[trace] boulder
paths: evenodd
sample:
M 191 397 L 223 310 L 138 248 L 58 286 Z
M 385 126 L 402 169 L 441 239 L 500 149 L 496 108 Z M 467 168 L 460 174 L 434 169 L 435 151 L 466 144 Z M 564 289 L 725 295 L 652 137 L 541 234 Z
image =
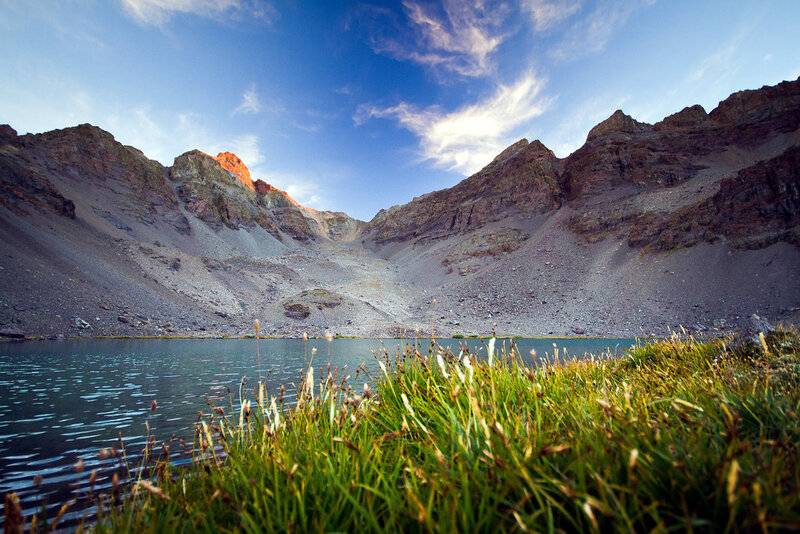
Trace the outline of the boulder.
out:
M 308 318 L 310 315 L 310 309 L 307 305 L 300 303 L 285 303 L 283 307 L 284 307 L 284 315 L 290 318 L 300 320 Z
M 0 337 L 10 338 L 15 339 L 21 339 L 25 337 L 25 334 L 17 327 L 12 325 L 0 327 Z

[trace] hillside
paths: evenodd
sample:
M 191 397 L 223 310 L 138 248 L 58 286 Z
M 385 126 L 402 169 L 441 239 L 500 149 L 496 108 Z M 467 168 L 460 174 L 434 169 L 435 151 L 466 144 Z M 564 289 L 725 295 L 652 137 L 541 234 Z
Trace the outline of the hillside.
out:
M 8 125 L 0 128 L 0 330 L 50 336 L 115 335 L 239 334 L 257 316 L 268 334 L 289 335 L 326 330 L 353 335 L 396 335 L 415 330 L 470 334 L 495 321 L 499 331 L 525 335 L 662 333 L 681 324 L 699 330 L 728 328 L 746 323 L 753 312 L 775 321 L 800 318 L 800 80 L 733 94 L 708 113 L 699 106 L 688 107 L 653 125 L 641 123 L 619 110 L 592 129 L 582 147 L 562 160 L 539 141 L 519 140 L 481 170 L 451 188 L 423 195 L 404 205 L 382 210 L 368 224 L 339 213 L 304 208 L 282 191 L 253 176 L 236 155 L 225 151 L 216 157 L 194 150 L 179 156 L 166 168 L 97 127 L 85 125 L 38 134 L 19 135 Z

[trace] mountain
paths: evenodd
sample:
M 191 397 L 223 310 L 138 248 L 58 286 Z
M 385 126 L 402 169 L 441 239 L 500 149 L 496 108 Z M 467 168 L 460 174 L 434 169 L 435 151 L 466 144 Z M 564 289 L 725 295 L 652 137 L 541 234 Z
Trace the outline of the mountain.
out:
M 485 333 L 496 323 L 499 332 L 532 335 L 582 333 L 605 335 L 662 334 L 681 325 L 701 331 L 745 325 L 753 313 L 775 320 L 800 320 L 800 165 L 800 79 L 733 94 L 709 112 L 692 105 L 654 124 L 640 122 L 619 110 L 589 131 L 584 146 L 561 159 L 539 141 L 520 140 L 503 151 L 483 169 L 450 188 L 429 193 L 382 211 L 366 223 L 337 212 L 319 211 L 299 205 L 288 194 L 253 176 L 237 155 L 225 151 L 214 157 L 197 150 L 181 154 L 169 168 L 116 141 L 111 134 L 89 124 L 35 135 L 19 135 L 9 126 L 0 126 L 0 329 L 46 335 L 239 334 L 258 316 L 270 335 L 318 334 L 327 328 L 344 334 L 391 335 L 421 331 Z
M 378 243 L 442 237 L 479 228 L 491 220 L 498 220 L 516 214 L 529 217 L 539 213 L 553 213 L 563 208 L 578 211 L 570 228 L 577 233 L 597 240 L 602 232 L 631 228 L 636 223 L 637 231 L 647 231 L 653 224 L 662 224 L 662 216 L 677 209 L 679 203 L 703 200 L 691 190 L 701 184 L 708 195 L 717 187 L 752 165 L 779 166 L 787 150 L 797 145 L 800 125 L 800 82 L 796 81 L 733 94 L 709 114 L 700 106 L 688 107 L 654 125 L 639 122 L 619 110 L 590 130 L 585 144 L 567 158 L 559 159 L 539 141 L 522 140 L 510 146 L 479 172 L 451 188 L 424 195 L 405 205 L 383 210 L 366 226 L 365 233 Z M 777 188 L 788 187 L 787 195 L 796 194 L 796 179 L 788 176 L 772 185 Z M 775 219 L 787 218 L 780 232 L 797 225 L 796 212 L 774 215 Z M 640 201 L 659 194 L 664 203 L 646 205 Z M 631 235 L 630 243 L 640 247 L 649 243 Z M 762 225 L 753 225 L 752 232 L 761 231 Z M 776 200 L 774 196 L 762 200 L 767 204 Z M 709 233 L 707 239 L 719 237 L 717 233 Z M 754 186 L 754 195 L 764 189 Z

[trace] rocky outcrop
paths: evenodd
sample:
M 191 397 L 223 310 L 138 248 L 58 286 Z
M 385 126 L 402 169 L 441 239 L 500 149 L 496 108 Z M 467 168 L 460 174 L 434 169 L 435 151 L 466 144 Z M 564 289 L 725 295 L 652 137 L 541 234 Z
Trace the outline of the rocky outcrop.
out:
M 479 228 L 489 222 L 515 214 L 530 216 L 557 208 L 561 204 L 558 182 L 558 158 L 538 140 L 531 142 L 523 139 L 506 149 L 482 170 L 451 188 L 424 195 L 403 206 L 397 206 L 380 212 L 365 227 L 364 234 L 379 244 L 394 241 L 402 241 L 424 238 L 439 238 Z
M 230 152 L 220 152 L 214 159 L 226 170 L 238 178 L 239 180 L 244 186 L 252 191 L 255 191 L 255 187 L 248 168 L 247 167 L 238 156 Z
M 1 125 L 0 130 L 0 205 L 20 215 L 28 214 L 30 208 L 49 210 L 57 214 L 70 218 L 75 218 L 75 206 L 72 200 L 66 198 L 56 190 L 47 178 L 31 169 L 29 162 L 24 153 L 17 144 L 17 136 L 15 131 L 7 125 Z
M 126 217 L 147 225 L 166 223 L 182 234 L 189 234 L 191 226 L 182 209 L 213 228 L 249 229 L 261 227 L 280 240 L 287 238 L 303 242 L 319 239 L 353 240 L 363 224 L 342 213 L 321 212 L 301 206 L 286 193 L 260 180 L 253 181 L 247 166 L 234 153 L 222 152 L 215 158 L 197 149 L 178 156 L 170 168 L 148 158 L 137 149 L 119 144 L 110 133 L 91 125 L 85 125 L 33 135 L 20 136 L 8 125 L 0 125 L 0 205 L 20 215 L 30 214 L 32 209 L 50 211 L 69 218 L 76 218 L 76 204 L 69 196 L 85 204 L 85 209 L 106 219 L 119 229 L 129 231 L 131 222 Z
M 654 129 L 659 130 L 672 130 L 686 128 L 694 128 L 700 126 L 710 118 L 703 107 L 699 105 L 689 106 L 678 112 L 668 116 L 654 125 Z
M 2 202 L 24 212 L 24 204 L 32 206 L 48 205 L 59 214 L 75 218 L 75 201 L 65 198 L 64 191 L 87 191 L 92 188 L 103 193 L 114 201 L 116 205 L 106 207 L 133 217 L 144 224 L 152 224 L 158 220 L 165 220 L 182 232 L 188 232 L 188 224 L 178 210 L 178 200 L 167 179 L 167 170 L 157 162 L 147 158 L 137 149 L 119 144 L 112 135 L 97 127 L 85 124 L 74 127 L 33 135 L 16 136 L 10 127 L 3 128 L 0 164 L 3 176 Z
M 755 164 L 722 181 L 716 194 L 705 200 L 688 206 L 662 217 L 640 218 L 635 224 L 630 236 L 632 246 L 646 246 L 658 250 L 666 250 L 725 239 L 737 248 L 760 248 L 779 241 L 786 241 L 800 245 L 800 146 L 794 146 L 777 157 Z
M 793 81 L 785 81 L 773 86 L 765 86 L 759 89 L 741 91 L 734 93 L 724 100 L 713 110 L 709 113 L 709 117 L 718 124 L 729 127 L 726 138 L 741 145 L 761 142 L 758 136 L 764 134 L 787 133 L 797 130 L 800 125 L 800 79 Z
M 194 150 L 178 156 L 170 169 L 170 178 L 175 183 L 178 195 L 188 211 L 204 222 L 214 227 L 226 226 L 233 229 L 240 228 L 251 228 L 257 225 L 279 237 L 278 228 L 271 216 L 259 203 L 255 192 L 243 187 L 239 177 L 226 170 L 218 160 L 199 150 Z
M 323 317 L 325 309 L 331 309 L 342 305 L 344 299 L 340 294 L 320 288 L 306 290 L 283 301 L 282 304 L 285 316 L 293 319 L 300 320 L 308 318 L 314 310 L 322 312 Z
M 177 185 L 177 191 L 187 209 L 204 222 L 216 227 L 243 228 L 262 227 L 279 239 L 287 236 L 293 240 L 307 242 L 321 238 L 341 241 L 354 240 L 363 224 L 342 213 L 319 211 L 301 206 L 285 192 L 261 180 L 250 181 L 250 173 L 242 161 L 232 153 L 222 153 L 215 158 L 195 149 L 178 157 L 170 170 L 170 176 Z
M 648 131 L 653 128 L 651 125 L 637 121 L 620 110 L 616 110 L 612 115 L 591 129 L 587 136 L 587 141 L 590 141 L 613 134 L 634 134 Z

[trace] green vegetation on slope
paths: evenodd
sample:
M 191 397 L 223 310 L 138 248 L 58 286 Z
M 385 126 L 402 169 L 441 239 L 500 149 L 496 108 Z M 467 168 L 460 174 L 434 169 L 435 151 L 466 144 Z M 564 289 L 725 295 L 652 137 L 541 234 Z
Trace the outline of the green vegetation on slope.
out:
M 573 360 L 532 368 L 528 354 L 499 353 L 491 364 L 432 350 L 426 355 L 400 354 L 387 368 L 375 392 L 352 389 L 341 377 L 330 376 L 315 386 L 312 372 L 302 384 L 299 404 L 282 413 L 280 400 L 263 398 L 233 417 L 208 416 L 198 427 L 197 446 L 202 451 L 193 467 L 181 469 L 161 465 L 153 482 L 139 482 L 125 505 L 100 522 L 99 531 L 366 531 L 615 530 L 635 531 L 676 529 L 750 531 L 800 527 L 800 386 L 800 336 L 776 331 L 760 342 L 702 342 L 674 339 L 639 347 L 620 359 Z

